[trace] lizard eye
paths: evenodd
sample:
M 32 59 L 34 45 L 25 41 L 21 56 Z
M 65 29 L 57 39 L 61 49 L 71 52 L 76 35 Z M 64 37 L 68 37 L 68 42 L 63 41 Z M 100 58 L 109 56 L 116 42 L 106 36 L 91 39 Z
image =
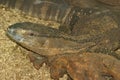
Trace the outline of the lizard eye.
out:
M 34 33 L 31 33 L 28 35 L 33 36 L 34 36 Z
M 38 33 L 34 31 L 26 31 L 26 35 L 31 37 L 35 36 L 38 36 Z

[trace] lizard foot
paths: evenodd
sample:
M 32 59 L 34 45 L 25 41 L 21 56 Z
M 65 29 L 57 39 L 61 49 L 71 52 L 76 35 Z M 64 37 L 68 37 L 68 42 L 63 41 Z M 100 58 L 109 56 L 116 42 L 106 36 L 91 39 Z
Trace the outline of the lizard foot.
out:
M 47 58 L 38 54 L 30 52 L 32 53 L 28 54 L 29 57 L 31 62 L 33 63 L 33 65 L 37 70 L 41 68 L 40 67 L 44 64 L 42 63 L 46 63 L 47 59 Z

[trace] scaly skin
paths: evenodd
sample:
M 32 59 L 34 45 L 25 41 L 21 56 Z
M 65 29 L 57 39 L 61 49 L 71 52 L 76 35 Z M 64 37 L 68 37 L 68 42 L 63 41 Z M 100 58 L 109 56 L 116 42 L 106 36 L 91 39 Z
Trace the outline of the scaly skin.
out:
M 119 67 L 119 60 L 108 56 L 110 55 L 104 55 L 109 54 L 114 56 L 120 59 L 120 56 L 116 56 L 115 52 L 120 46 L 120 33 L 119 18 L 120 16 L 116 13 L 118 12 L 112 12 L 112 10 L 105 8 L 106 9 L 100 8 L 83 8 L 69 5 L 60 0 L 63 4 L 58 5 L 55 0 L 52 2 L 48 1 L 48 0 L 44 1 L 40 1 L 36 2 L 35 0 L 30 0 L 33 2 L 31 2 L 27 0 L 10 0 L 12 1 L 4 0 L 0 0 L 0 3 L 6 5 L 10 8 L 15 8 L 19 9 L 27 14 L 29 14 L 33 16 L 36 16 L 43 19 L 52 20 L 60 23 L 61 25 L 59 29 L 50 28 L 50 27 L 39 24 L 32 23 L 28 22 L 22 23 L 17 23 L 13 25 L 10 26 L 7 31 L 7 34 L 10 38 L 23 47 L 29 50 L 31 50 L 32 53 L 29 54 L 29 56 L 34 65 L 36 69 L 39 69 L 44 62 L 48 65 L 49 65 L 52 72 L 51 73 L 51 77 L 56 80 L 57 80 L 66 73 L 71 77 L 68 79 L 79 80 L 84 80 L 88 79 L 95 80 L 105 80 L 105 77 L 102 75 L 112 78 L 110 79 L 119 80 L 120 78 L 118 65 Z M 78 52 L 98 52 L 94 54 L 94 53 L 83 55 L 83 57 L 79 56 L 77 56 L 81 54 Z M 110 63 L 109 60 L 114 62 L 115 60 L 115 65 L 110 71 L 109 68 Z M 83 63 L 84 58 L 85 60 L 87 59 L 88 60 Z M 97 54 L 97 53 L 106 53 L 104 54 Z M 104 60 L 108 62 L 103 63 Z M 94 66 L 91 68 L 90 64 Z M 102 74 L 101 71 L 104 73 L 106 74 Z M 28 5 L 25 4 L 28 3 Z M 92 73 L 94 74 L 89 74 Z
M 66 54 L 55 56 L 51 58 L 50 65 L 50 69 L 51 77 L 56 80 L 57 80 L 64 75 L 65 72 L 67 74 L 73 78 L 69 80 L 119 80 L 120 78 L 120 68 L 119 70 L 120 65 L 120 61 L 113 57 L 108 55 L 93 53 L 83 53 L 67 54 L 66 52 Z
M 101 2 L 102 2 L 102 3 L 114 6 L 120 6 L 120 0 L 96 0 Z

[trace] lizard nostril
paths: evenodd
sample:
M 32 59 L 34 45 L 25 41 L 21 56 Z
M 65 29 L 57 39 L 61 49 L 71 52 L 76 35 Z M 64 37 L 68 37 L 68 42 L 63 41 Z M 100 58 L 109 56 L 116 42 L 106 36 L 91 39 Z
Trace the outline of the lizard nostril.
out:
M 7 31 L 7 33 L 14 33 L 16 31 L 14 29 L 10 28 L 8 28 Z

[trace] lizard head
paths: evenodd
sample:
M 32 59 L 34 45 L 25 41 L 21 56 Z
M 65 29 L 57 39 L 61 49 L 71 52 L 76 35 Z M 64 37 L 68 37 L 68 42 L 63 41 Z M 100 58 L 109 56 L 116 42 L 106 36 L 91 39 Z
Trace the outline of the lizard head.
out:
M 64 34 L 64 33 L 60 31 L 57 29 L 56 29 L 49 27 L 39 24 L 32 23 L 28 22 L 23 22 L 25 23 L 17 23 L 10 26 L 9 27 L 7 31 L 7 35 L 14 41 L 23 47 L 31 51 L 38 53 L 42 55 L 53 55 L 62 53 L 68 51 L 73 51 L 73 47 L 74 48 L 78 47 L 79 44 L 77 42 L 69 40 L 70 39 L 66 39 L 70 36 Z

